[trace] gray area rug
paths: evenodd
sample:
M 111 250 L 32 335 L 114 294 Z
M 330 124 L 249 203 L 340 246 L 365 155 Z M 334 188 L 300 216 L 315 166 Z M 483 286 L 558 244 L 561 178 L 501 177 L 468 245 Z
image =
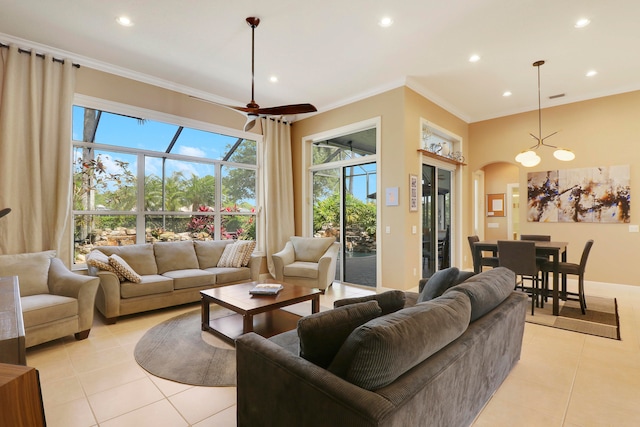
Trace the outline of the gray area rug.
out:
M 550 299 L 544 308 L 535 308 L 534 315 L 530 315 L 530 309 L 528 309 L 526 319 L 527 322 L 603 337 L 613 339 L 620 340 L 619 320 L 617 304 L 617 300 L 613 298 L 594 297 L 586 296 L 587 307 L 587 311 L 585 315 L 581 314 L 580 306 L 577 301 L 560 301 L 560 316 L 553 316 L 552 311 L 552 303 Z
M 208 332 L 201 331 L 201 310 L 197 309 L 165 321 L 147 331 L 136 345 L 134 352 L 135 359 L 140 366 L 153 375 L 170 380 L 191 385 L 204 386 L 236 386 L 236 370 L 235 349 L 231 346 Z M 300 316 L 311 314 L 311 303 L 307 301 L 282 308 Z M 234 312 L 212 304 L 209 312 L 212 319 L 232 314 Z M 328 310 L 329 308 L 321 306 L 320 311 Z
M 150 329 L 140 340 L 135 347 L 134 356 L 139 365 L 155 376 L 182 383 L 200 386 L 236 386 L 236 369 L 235 350 L 230 346 L 207 332 L 201 331 L 201 313 L 198 309 L 170 319 Z M 227 314 L 227 310 L 219 309 L 216 314 L 221 315 Z

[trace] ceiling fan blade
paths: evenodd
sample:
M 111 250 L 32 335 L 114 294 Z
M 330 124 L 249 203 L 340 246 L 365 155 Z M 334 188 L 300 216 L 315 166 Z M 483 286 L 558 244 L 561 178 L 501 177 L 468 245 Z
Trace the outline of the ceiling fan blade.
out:
M 275 107 L 259 108 L 257 111 L 258 114 L 265 115 L 288 115 L 308 113 L 317 111 L 316 107 L 310 104 L 306 103 L 304 104 L 295 104 L 279 106 Z

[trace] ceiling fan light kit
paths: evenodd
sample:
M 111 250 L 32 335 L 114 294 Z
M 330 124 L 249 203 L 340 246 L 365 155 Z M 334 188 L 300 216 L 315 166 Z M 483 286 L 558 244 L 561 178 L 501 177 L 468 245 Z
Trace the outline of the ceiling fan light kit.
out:
M 540 163 L 541 159 L 536 150 L 542 146 L 548 147 L 556 149 L 553 154 L 556 159 L 563 161 L 570 161 L 575 159 L 575 154 L 570 150 L 545 143 L 544 140 L 556 134 L 558 132 L 554 132 L 548 135 L 543 138 L 541 130 L 541 119 L 540 74 L 540 66 L 546 62 L 542 60 L 540 60 L 533 63 L 532 66 L 537 67 L 538 83 L 538 113 L 539 131 L 538 136 L 530 134 L 533 138 L 537 140 L 537 144 L 519 153 L 515 158 L 516 161 L 520 163 L 525 167 L 534 167 Z

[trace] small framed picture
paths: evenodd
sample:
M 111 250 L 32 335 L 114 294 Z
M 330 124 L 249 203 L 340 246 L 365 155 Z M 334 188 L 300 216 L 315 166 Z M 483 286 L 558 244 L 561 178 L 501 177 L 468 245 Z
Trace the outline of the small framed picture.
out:
M 418 211 L 418 176 L 410 173 L 409 178 L 409 209 L 411 212 Z
M 398 206 L 399 203 L 398 198 L 398 187 L 388 187 L 390 188 L 386 188 L 386 206 Z

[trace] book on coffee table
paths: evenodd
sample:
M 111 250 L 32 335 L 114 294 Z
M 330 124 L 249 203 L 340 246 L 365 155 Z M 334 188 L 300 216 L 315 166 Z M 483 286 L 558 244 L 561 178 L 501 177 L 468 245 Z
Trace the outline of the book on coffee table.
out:
M 257 295 L 276 295 L 279 291 L 283 289 L 283 286 L 280 284 L 258 284 L 248 292 L 252 294 Z

